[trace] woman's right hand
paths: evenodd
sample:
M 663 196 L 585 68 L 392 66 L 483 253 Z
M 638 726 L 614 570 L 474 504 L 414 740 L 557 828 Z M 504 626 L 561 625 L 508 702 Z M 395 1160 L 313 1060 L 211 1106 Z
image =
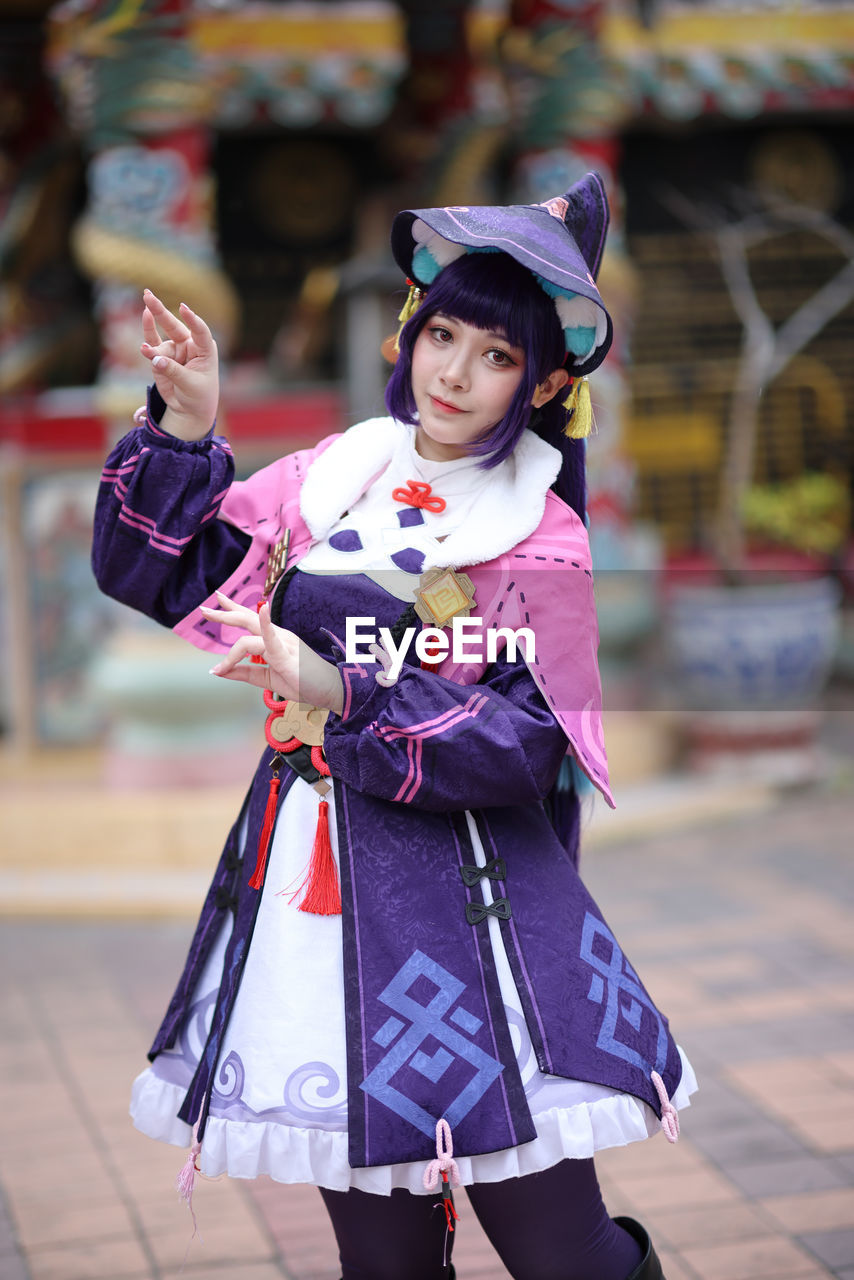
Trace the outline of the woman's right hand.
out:
M 343 707 L 344 695 L 342 680 L 336 665 L 322 658 L 295 634 L 272 623 L 268 604 L 264 604 L 258 612 L 234 602 L 217 590 L 218 609 L 201 605 L 200 610 L 208 620 L 245 631 L 222 660 L 211 670 L 211 674 L 268 689 L 286 699 L 328 709 L 340 715 Z M 251 654 L 264 658 L 264 664 L 244 662 Z
M 144 295 L 142 355 L 151 361 L 155 384 L 167 407 L 160 426 L 171 435 L 190 441 L 203 438 L 215 420 L 219 394 L 217 346 L 207 324 L 183 302 L 179 309 L 179 317 L 175 315 L 147 288 Z

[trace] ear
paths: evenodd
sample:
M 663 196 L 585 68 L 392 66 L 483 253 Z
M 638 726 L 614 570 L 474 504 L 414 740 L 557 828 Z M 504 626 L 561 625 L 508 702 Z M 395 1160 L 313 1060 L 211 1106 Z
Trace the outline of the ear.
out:
M 537 387 L 531 403 L 534 408 L 540 408 L 554 398 L 558 393 L 569 381 L 569 374 L 565 368 L 560 368 L 551 372 Z

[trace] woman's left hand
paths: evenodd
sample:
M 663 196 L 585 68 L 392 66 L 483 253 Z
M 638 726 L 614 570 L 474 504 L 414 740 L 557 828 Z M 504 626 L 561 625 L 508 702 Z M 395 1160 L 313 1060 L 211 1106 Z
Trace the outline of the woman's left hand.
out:
M 226 656 L 212 670 L 212 674 L 272 690 L 287 700 L 327 708 L 339 715 L 343 707 L 343 687 L 337 667 L 319 656 L 295 634 L 272 623 L 268 604 L 258 612 L 234 603 L 221 593 L 216 592 L 220 607 L 215 609 L 204 606 L 200 610 L 207 619 L 228 626 L 241 628 L 248 633 L 237 641 Z M 242 661 L 253 655 L 263 656 L 266 665 Z

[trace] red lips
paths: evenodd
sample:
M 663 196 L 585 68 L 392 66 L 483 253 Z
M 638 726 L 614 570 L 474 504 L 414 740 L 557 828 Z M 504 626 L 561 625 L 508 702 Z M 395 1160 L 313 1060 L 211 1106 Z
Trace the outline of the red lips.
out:
M 450 413 L 461 413 L 466 411 L 445 401 L 444 401 L 437 397 L 432 395 L 429 397 L 435 408 Z

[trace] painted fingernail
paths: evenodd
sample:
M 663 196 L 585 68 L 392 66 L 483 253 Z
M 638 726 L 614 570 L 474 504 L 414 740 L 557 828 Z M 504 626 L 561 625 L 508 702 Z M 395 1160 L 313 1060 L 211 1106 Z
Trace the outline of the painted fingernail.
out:
M 162 356 L 156 356 L 152 362 L 154 367 L 161 370 L 168 367 L 168 360 Z
M 209 674 L 214 675 L 219 675 L 221 669 L 219 665 L 209 669 Z

